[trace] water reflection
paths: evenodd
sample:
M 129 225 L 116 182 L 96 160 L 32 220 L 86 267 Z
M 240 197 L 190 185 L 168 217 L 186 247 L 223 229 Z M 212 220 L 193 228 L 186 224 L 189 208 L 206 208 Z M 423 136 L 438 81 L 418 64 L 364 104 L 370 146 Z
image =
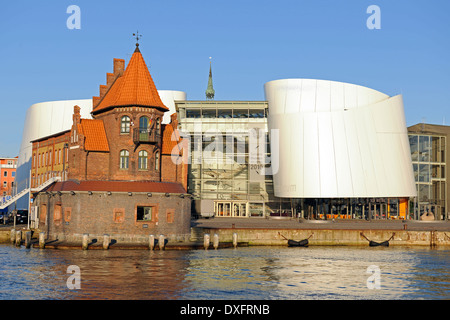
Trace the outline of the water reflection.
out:
M 45 250 L 18 248 L 4 244 L 0 248 L 0 299 L 205 299 L 246 300 L 259 299 L 450 299 L 450 249 L 410 248 L 368 248 L 328 247 L 292 248 L 278 247 L 254 247 L 233 249 L 180 251 L 114 250 L 93 250 L 89 251 L 73 250 Z M 78 265 L 81 271 L 81 290 L 69 290 L 65 284 L 69 276 L 66 269 L 70 265 Z M 367 268 L 372 265 L 378 266 L 380 270 L 380 289 L 368 289 L 367 284 Z

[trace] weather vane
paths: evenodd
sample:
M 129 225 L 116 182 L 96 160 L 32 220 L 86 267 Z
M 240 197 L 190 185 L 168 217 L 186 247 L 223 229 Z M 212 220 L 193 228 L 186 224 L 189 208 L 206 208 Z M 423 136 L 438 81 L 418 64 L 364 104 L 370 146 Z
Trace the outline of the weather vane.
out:
M 135 34 L 134 32 L 133 35 L 136 39 L 137 41 L 137 45 L 139 41 L 139 40 L 142 36 L 143 35 L 139 34 L 138 30 Z

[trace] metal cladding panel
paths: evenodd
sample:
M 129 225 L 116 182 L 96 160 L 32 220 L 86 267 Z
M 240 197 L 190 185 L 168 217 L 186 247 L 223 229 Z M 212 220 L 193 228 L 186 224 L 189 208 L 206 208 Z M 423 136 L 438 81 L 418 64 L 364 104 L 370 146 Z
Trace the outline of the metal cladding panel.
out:
M 286 95 L 286 99 L 284 105 L 284 113 L 297 113 L 300 109 L 300 101 L 301 95 L 300 97 L 301 89 L 301 83 L 297 82 L 294 83 L 288 87 L 289 94 Z
M 283 197 L 316 198 L 369 197 L 411 197 L 416 195 L 406 124 L 401 96 L 390 97 L 375 90 L 352 84 L 321 80 L 303 79 L 274 80 L 265 84 L 266 98 L 269 104 L 268 128 L 280 130 L 279 169 L 274 175 L 275 196 Z
M 320 166 L 318 132 L 318 124 L 317 113 L 303 113 L 304 119 L 304 134 L 303 138 L 304 148 L 304 156 L 303 160 L 304 164 L 304 190 L 306 198 L 313 197 L 321 194 L 320 181 L 320 175 L 319 168 Z M 289 161 L 283 154 L 280 154 L 280 170 L 283 170 L 283 164 L 286 160 Z M 292 159 L 290 160 L 300 162 L 301 158 L 296 160 Z M 296 182 L 290 182 L 288 185 L 296 184 Z
M 290 144 L 289 148 L 293 159 L 304 159 L 304 146 L 303 141 L 299 142 L 299 138 L 304 137 L 304 121 L 298 112 L 297 114 L 290 115 L 290 128 L 296 128 L 296 135 L 291 135 Z M 303 171 L 304 163 L 301 161 L 291 161 L 289 176 L 292 176 L 295 182 L 295 192 L 304 193 L 304 187 L 302 179 L 304 175 L 304 169 Z
M 347 141 L 349 162 L 351 170 L 351 178 L 353 189 L 353 193 L 354 197 L 363 197 L 367 192 L 365 173 L 361 156 L 360 144 L 356 126 L 357 122 L 354 112 L 347 111 L 344 116 L 344 120 L 346 132 L 346 137 Z M 351 194 L 346 196 L 351 198 Z
M 330 107 L 330 111 L 340 111 L 344 110 L 345 106 L 344 95 L 344 84 L 339 82 L 330 82 Z M 331 98 L 332 96 L 333 98 L 332 100 Z
M 331 111 L 330 94 L 330 82 L 321 80 L 317 81 L 316 102 L 316 112 L 320 112 L 323 111 L 327 112 Z
M 350 162 L 348 148 L 348 141 L 346 135 L 344 113 L 342 112 L 331 112 L 332 122 L 333 138 L 335 159 L 336 173 L 337 189 L 337 193 L 339 197 L 347 197 L 354 193 L 352 181 L 352 174 L 350 166 Z
M 338 194 L 337 187 L 335 160 L 335 150 L 332 127 L 331 114 L 328 112 L 317 113 L 318 117 L 318 137 L 319 161 L 319 165 L 321 197 L 333 197 Z
M 306 79 L 302 81 L 302 86 L 300 96 L 301 94 L 301 112 L 315 112 L 316 104 L 316 80 L 306 80 Z

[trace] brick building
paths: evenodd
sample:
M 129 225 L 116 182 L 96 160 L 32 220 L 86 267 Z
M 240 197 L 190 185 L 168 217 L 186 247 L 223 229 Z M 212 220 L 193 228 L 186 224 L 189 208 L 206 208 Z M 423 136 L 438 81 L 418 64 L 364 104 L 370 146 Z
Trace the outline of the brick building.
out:
M 16 170 L 17 164 L 17 157 L 13 158 L 6 158 L 2 157 L 4 158 L 0 158 L 0 194 L 1 198 L 8 197 L 13 194 L 13 184 L 15 177 Z
M 170 124 L 162 125 L 163 114 L 169 110 L 162 102 L 137 44 L 134 52 L 126 68 L 124 59 L 114 59 L 114 71 L 106 76 L 106 85 L 100 85 L 100 95 L 93 98 L 92 119 L 81 119 L 79 106 L 74 106 L 72 130 L 38 140 L 33 142 L 32 185 L 36 190 L 54 177 L 59 177 L 59 181 L 35 193 L 34 207 L 36 224 L 52 238 L 65 239 L 79 239 L 84 232 L 97 237 L 107 233 L 121 241 L 146 241 L 149 234 L 164 234 L 171 239 L 188 239 L 190 231 L 190 198 L 187 194 L 187 164 L 175 161 L 183 156 L 176 113 L 172 115 Z

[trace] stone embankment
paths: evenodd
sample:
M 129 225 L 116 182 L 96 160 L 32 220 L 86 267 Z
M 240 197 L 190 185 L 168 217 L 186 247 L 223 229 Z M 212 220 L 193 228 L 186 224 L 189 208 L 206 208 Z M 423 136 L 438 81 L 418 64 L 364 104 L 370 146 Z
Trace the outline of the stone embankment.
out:
M 0 229 L 0 243 L 24 244 L 28 247 L 62 249 L 126 249 L 179 250 L 219 248 L 246 246 L 287 246 L 287 239 L 299 240 L 308 239 L 310 246 L 368 246 L 370 241 L 381 242 L 388 241 L 390 246 L 450 246 L 450 222 L 444 221 L 421 222 L 416 221 L 382 220 L 367 221 L 351 220 L 330 220 L 324 221 L 318 220 L 271 219 L 257 218 L 214 218 L 193 220 L 192 224 L 190 241 L 183 241 L 163 235 L 150 235 L 134 242 L 118 240 L 112 235 L 82 235 L 83 242 L 48 240 L 46 236 L 38 230 L 33 230 L 32 236 L 24 227 L 14 229 L 4 225 Z

